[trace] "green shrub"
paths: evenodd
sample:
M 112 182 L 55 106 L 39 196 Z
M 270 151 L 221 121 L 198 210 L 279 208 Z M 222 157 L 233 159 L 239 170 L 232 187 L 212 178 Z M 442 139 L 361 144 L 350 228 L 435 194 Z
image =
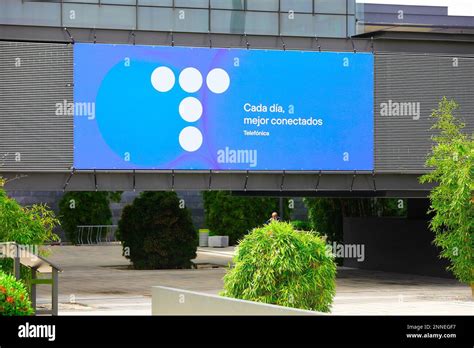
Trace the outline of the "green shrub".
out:
M 20 279 L 25 286 L 29 294 L 31 290 L 31 281 L 32 279 L 31 268 L 28 267 L 24 265 L 20 264 Z M 11 258 L 0 258 L 0 272 L 4 272 L 11 275 L 14 275 L 14 260 Z M 40 252 L 41 255 L 48 254 L 41 251 Z
M 3 189 L 3 185 L 4 181 L 0 177 L 0 242 L 14 242 L 28 246 L 40 246 L 44 244 L 59 240 L 58 236 L 52 232 L 59 223 L 53 211 L 43 204 L 37 204 L 27 207 L 22 206 L 13 199 L 9 198 Z M 0 259 L 0 270 L 9 274 L 13 274 L 13 260 L 9 258 Z M 31 270 L 21 264 L 21 279 L 29 288 L 31 276 Z M 40 250 L 40 255 L 47 256 L 46 250 Z
M 294 220 L 290 222 L 292 226 L 293 226 L 295 230 L 304 231 L 311 231 L 312 229 L 311 223 L 308 221 L 296 220 Z
M 129 205 L 124 208 L 118 229 L 118 237 L 122 242 L 125 256 L 131 260 L 135 269 L 165 269 L 188 268 L 192 266 L 191 259 L 195 259 L 198 242 L 198 235 L 193 225 L 189 211 L 185 208 L 181 209 L 177 195 L 173 192 L 144 192 Z
M 58 240 L 58 236 L 53 233 L 53 229 L 57 226 L 59 222 L 52 211 L 46 205 L 40 204 L 36 204 L 29 207 L 24 207 L 14 200 L 8 197 L 3 189 L 3 181 L 0 177 L 0 242 L 16 242 L 25 245 L 39 245 Z
M 312 233 L 295 231 L 291 224 L 278 222 L 272 222 L 271 224 L 255 229 L 240 242 L 234 260 L 235 266 L 227 272 L 224 278 L 224 291 L 220 294 L 224 296 L 297 308 L 325 312 L 329 313 L 335 292 L 335 286 L 336 266 L 332 254 L 328 252 L 324 241 Z
M 210 230 L 212 235 L 222 235 L 229 236 L 229 244 L 234 245 L 251 230 L 256 227 L 261 226 L 271 217 L 272 212 L 279 210 L 279 198 L 246 197 L 232 196 L 230 192 L 222 191 L 208 191 L 203 193 L 205 213 L 205 221 L 206 225 Z
M 308 209 L 308 218 L 311 228 L 327 236 L 329 241 L 334 242 L 341 243 L 343 239 L 343 214 L 341 206 L 341 199 L 331 198 L 306 198 L 304 201 Z
M 110 201 L 120 201 L 120 193 L 98 192 L 67 192 L 62 198 L 59 203 L 59 216 L 63 230 L 65 231 L 67 239 L 72 243 L 78 243 L 78 233 L 77 226 L 84 225 L 110 225 L 112 222 L 112 213 L 109 206 Z M 104 235 L 107 231 L 103 229 Z
M 437 110 L 433 110 L 432 117 L 437 120 L 432 129 L 437 132 L 432 138 L 435 143 L 425 165 L 431 168 L 431 172 L 421 177 L 421 183 L 436 183 L 429 196 L 431 204 L 430 212 L 434 214 L 430 223 L 430 228 L 435 234 L 434 244 L 442 249 L 440 257 L 449 260 L 450 264 L 448 268 L 460 282 L 471 284 L 472 294 L 474 298 L 474 133 L 464 132 L 465 125 L 455 117 L 455 113 L 459 106 L 455 101 L 443 97 Z
M 5 316 L 17 316 L 32 315 L 34 312 L 26 289 L 24 285 L 21 281 L 17 281 L 13 276 L 0 271 L 0 315 Z

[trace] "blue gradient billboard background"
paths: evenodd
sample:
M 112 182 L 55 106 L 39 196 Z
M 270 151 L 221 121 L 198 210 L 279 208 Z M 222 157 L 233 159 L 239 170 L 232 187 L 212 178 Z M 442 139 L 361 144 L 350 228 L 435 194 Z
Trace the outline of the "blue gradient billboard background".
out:
M 74 168 L 79 169 L 163 169 L 204 170 L 373 170 L 373 55 L 364 53 L 345 53 L 192 48 L 94 44 L 75 44 L 74 49 Z

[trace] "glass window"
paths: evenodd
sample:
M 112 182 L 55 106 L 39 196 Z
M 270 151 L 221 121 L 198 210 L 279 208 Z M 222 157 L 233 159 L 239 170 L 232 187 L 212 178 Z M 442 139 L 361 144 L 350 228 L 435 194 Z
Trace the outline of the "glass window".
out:
M 208 10 L 186 9 L 158 8 L 139 8 L 138 15 L 138 21 L 139 29 L 144 30 L 170 31 L 183 32 L 208 32 Z
M 281 34 L 291 36 L 307 36 L 330 37 L 346 37 L 346 26 L 349 25 L 351 33 L 355 32 L 355 17 L 353 16 L 347 17 L 343 15 L 321 15 L 301 14 L 296 13 L 293 18 L 287 14 L 281 14 Z
M 346 13 L 351 14 L 355 14 L 356 9 L 356 5 L 355 0 L 348 0 L 348 12 Z
M 174 22 L 174 31 L 189 32 L 209 32 L 209 10 L 185 9 L 175 9 L 173 14 Z
M 299 12 L 312 13 L 313 7 L 313 0 L 281 0 L 281 11 L 286 12 L 290 11 Z
M 99 0 L 57 0 L 57 2 L 32 2 L 17 0 L 0 0 L 0 23 L 94 28 L 127 29 L 139 29 L 143 30 L 189 32 L 207 32 L 240 34 L 306 36 L 331 37 L 343 37 L 356 34 L 356 0 Z M 64 2 L 61 22 L 61 1 Z M 208 8 L 209 4 L 213 10 L 209 13 Z M 144 7 L 135 7 L 136 3 Z M 346 9 L 350 15 L 346 17 Z
M 297 13 L 292 16 L 286 13 L 281 13 L 281 35 L 294 36 L 314 36 L 314 30 L 313 14 L 301 14 Z
M 337 14 L 346 14 L 346 0 L 314 0 L 315 2 L 314 7 L 315 5 L 315 13 Z
M 44 26 L 61 26 L 61 21 L 60 4 L 56 3 L 24 3 L 20 0 L 2 0 L 0 3 L 0 23 L 5 24 L 22 24 Z
M 356 20 L 355 16 L 348 16 L 347 18 L 348 32 L 348 36 L 352 36 L 356 35 Z
M 173 3 L 173 0 L 138 0 L 138 5 L 158 6 L 165 6 L 172 7 Z
M 278 13 L 252 12 L 216 10 L 211 10 L 211 32 L 220 33 L 250 34 L 263 35 L 278 35 Z
M 254 12 L 245 12 L 246 17 L 245 20 L 245 33 L 249 34 L 270 35 L 278 35 L 278 13 Z
M 245 31 L 245 12 L 241 11 L 233 11 L 215 10 L 211 10 L 211 32 L 220 33 L 226 33 L 243 34 Z
M 315 15 L 315 35 L 319 37 L 346 37 L 346 16 L 342 15 Z
M 138 7 L 138 29 L 143 30 L 150 30 L 173 31 L 173 21 L 172 23 L 173 15 L 173 9 L 161 8 L 152 8 Z
M 108 4 L 125 5 L 134 5 L 136 4 L 136 0 L 101 0 L 101 4 Z
M 95 4 L 99 4 L 99 0 L 63 0 L 64 3 L 72 2 L 75 3 L 84 3 Z
M 222 9 L 229 9 L 244 10 L 244 5 L 245 7 L 244 1 L 246 0 L 211 0 L 211 8 Z
M 121 6 L 101 5 L 103 6 L 80 4 L 63 4 L 63 24 L 67 27 L 90 27 L 103 28 L 126 29 L 135 29 L 135 7 L 129 6 Z
M 200 8 L 204 8 L 208 9 L 209 7 L 209 0 L 175 0 L 175 7 L 189 7 Z
M 279 0 L 247 0 L 247 10 L 269 11 L 278 11 L 279 9 Z

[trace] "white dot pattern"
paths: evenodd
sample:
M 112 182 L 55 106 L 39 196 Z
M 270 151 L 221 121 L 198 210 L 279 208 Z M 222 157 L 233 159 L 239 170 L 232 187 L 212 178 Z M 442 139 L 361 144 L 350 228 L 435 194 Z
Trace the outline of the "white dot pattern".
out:
M 203 78 L 201 72 L 197 69 L 193 67 L 187 67 L 180 72 L 179 77 L 179 84 L 182 90 L 190 94 L 195 93 L 200 90 L 203 84 Z M 154 88 L 159 92 L 168 92 L 174 87 L 176 80 L 174 73 L 170 68 L 162 66 L 155 69 L 151 75 L 151 82 Z M 201 101 L 194 97 L 188 96 L 181 101 L 179 105 L 179 113 L 183 120 L 190 123 L 198 121 L 201 117 L 203 113 L 203 107 Z M 196 127 L 192 126 L 188 126 L 181 130 L 178 141 L 181 147 L 188 152 L 195 152 L 202 146 L 203 140 L 202 132 Z M 206 84 L 209 90 L 216 94 L 221 94 L 227 91 L 230 86 L 230 78 L 227 72 L 223 69 L 219 68 L 215 68 L 208 73 L 206 79 Z

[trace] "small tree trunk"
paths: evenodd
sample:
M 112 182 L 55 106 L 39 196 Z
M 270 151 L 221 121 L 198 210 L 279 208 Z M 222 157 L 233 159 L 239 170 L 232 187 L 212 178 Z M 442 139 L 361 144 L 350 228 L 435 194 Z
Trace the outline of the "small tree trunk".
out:
M 472 294 L 471 294 L 474 299 L 474 282 L 472 283 L 471 284 L 471 288 Z

